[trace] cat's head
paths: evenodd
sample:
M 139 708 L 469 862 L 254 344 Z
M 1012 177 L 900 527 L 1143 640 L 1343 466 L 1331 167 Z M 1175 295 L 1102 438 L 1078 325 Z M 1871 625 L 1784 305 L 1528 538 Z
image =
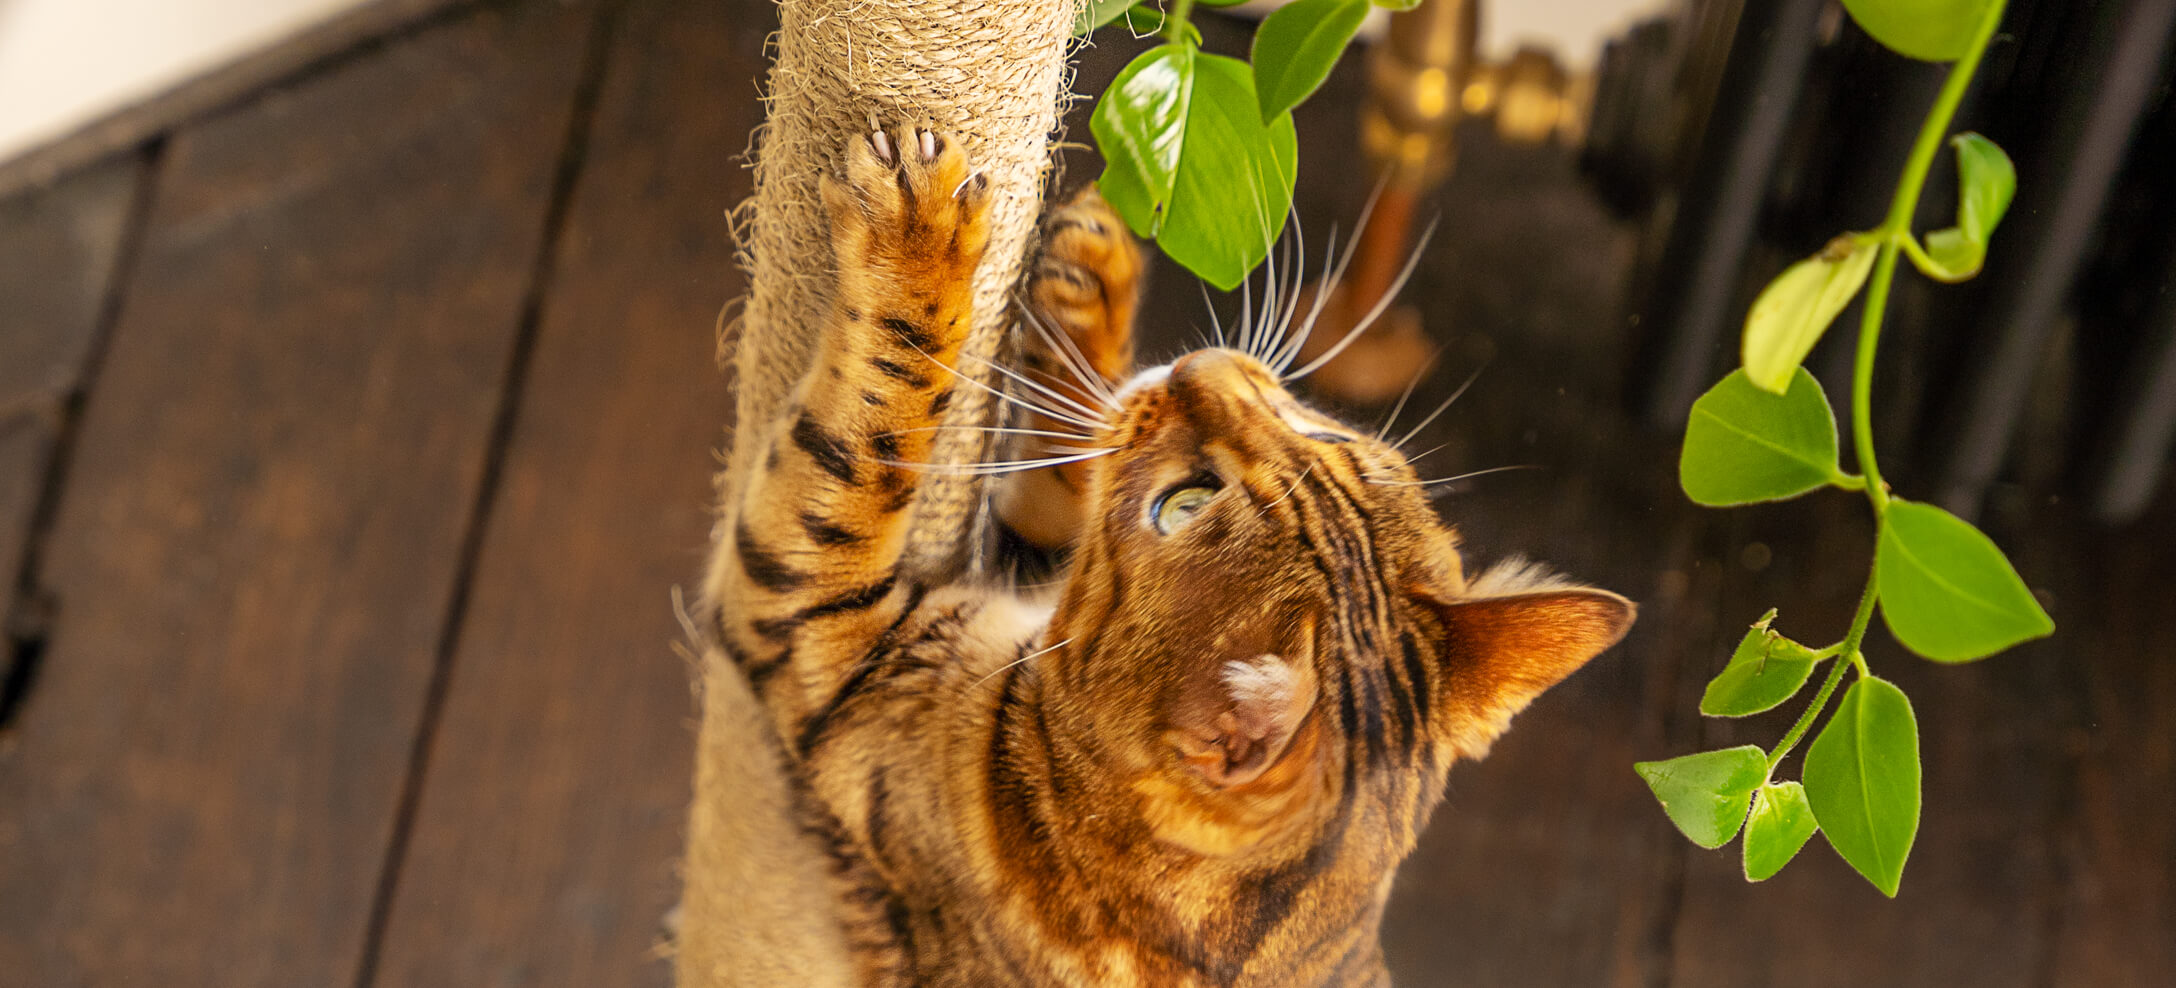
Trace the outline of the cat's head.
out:
M 1209 348 L 1140 375 L 1117 394 L 1089 480 L 1084 523 L 1052 635 L 1064 641 L 1045 680 L 1072 715 L 1094 720 L 1098 754 L 1135 789 L 1158 837 L 1207 854 L 1239 854 L 1311 832 L 1390 787 L 1437 786 L 1452 760 L 1482 755 L 1518 710 L 1624 635 L 1635 607 L 1615 594 L 1550 581 L 1521 566 L 1470 577 L 1463 571 L 1455 534 L 1440 521 L 1412 470 L 1392 446 L 1303 405 L 1255 358 L 1233 350 Z M 1424 819 L 1432 794 L 1413 811 Z

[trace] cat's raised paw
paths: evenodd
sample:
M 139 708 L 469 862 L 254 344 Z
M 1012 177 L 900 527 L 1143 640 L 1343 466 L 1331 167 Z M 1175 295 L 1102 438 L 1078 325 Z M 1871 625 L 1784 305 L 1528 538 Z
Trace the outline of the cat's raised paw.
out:
M 833 223 L 835 248 L 875 252 L 897 262 L 930 262 L 972 265 L 978 261 L 986 242 L 985 217 L 988 205 L 988 177 L 973 167 L 957 138 L 926 126 L 898 122 L 887 128 L 873 120 L 867 132 L 848 141 L 843 157 L 843 180 L 826 178 L 824 193 Z

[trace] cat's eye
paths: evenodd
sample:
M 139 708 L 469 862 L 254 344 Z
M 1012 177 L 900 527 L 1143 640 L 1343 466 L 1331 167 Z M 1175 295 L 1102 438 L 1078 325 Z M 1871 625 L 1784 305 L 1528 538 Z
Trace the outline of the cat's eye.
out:
M 1216 492 L 1214 487 L 1191 482 L 1166 492 L 1157 502 L 1152 511 L 1153 525 L 1160 534 L 1170 534 L 1185 526 L 1207 505 Z
M 1352 441 L 1352 437 L 1337 433 L 1323 431 L 1307 433 L 1306 437 L 1316 441 L 1332 443 L 1346 443 Z

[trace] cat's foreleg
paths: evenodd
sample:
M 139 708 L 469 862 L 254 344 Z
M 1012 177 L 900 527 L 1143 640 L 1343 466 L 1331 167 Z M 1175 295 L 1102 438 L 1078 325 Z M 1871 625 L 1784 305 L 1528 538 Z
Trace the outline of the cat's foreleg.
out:
M 958 142 L 927 129 L 878 129 L 849 143 L 842 176 L 823 182 L 839 281 L 815 360 L 733 508 L 713 586 L 725 606 L 720 635 L 781 718 L 826 701 L 874 639 L 909 603 L 914 594 L 897 573 L 920 472 L 957 381 L 951 369 L 972 324 L 972 276 L 986 246 L 986 179 L 972 170 Z
M 1025 373 L 1043 387 L 1066 397 L 1063 402 L 1042 391 L 1025 396 L 1066 415 L 1066 419 L 1030 414 L 1024 424 L 1034 432 L 1086 432 L 1079 420 L 1104 411 L 1109 393 L 1133 373 L 1133 336 L 1142 264 L 1139 247 L 1122 220 L 1091 185 L 1045 217 L 1035 268 L 1025 290 L 1026 314 L 1022 350 Z M 1080 526 L 1088 460 L 1026 472 L 1009 477 L 996 496 L 997 513 L 1007 526 L 1035 545 L 1053 549 L 1069 544 Z M 1015 456 L 1064 455 L 1089 443 L 1034 435 L 1014 444 Z

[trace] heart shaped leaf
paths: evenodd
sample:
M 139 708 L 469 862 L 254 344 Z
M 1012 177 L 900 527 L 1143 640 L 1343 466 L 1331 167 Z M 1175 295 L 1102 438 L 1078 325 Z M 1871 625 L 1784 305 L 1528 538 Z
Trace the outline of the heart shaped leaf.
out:
M 1793 368 L 1787 389 L 1776 395 L 1755 386 L 1745 371 L 1735 371 L 1693 403 L 1680 461 L 1680 484 L 1691 500 L 1707 506 L 1725 506 L 1791 498 L 1839 479 L 1838 444 L 1835 417 L 1818 382 L 1802 368 Z
M 1369 12 L 1368 0 L 1297 0 L 1272 12 L 1262 22 L 1253 40 L 1252 55 L 1260 118 L 1267 123 L 1297 106 L 1320 86 Z
M 1675 825 L 1695 844 L 1710 849 L 1722 846 L 1734 837 L 1746 818 L 1749 796 L 1765 780 L 1768 768 L 1764 750 L 1751 745 L 1699 753 L 1663 761 L 1635 763 L 1635 771 L 1645 780 Z
M 1995 543 L 1967 522 L 1933 505 L 1894 500 L 1884 513 L 1877 545 L 1875 566 L 1883 618 L 1897 639 L 1913 652 L 1941 662 L 1962 662 L 1983 658 L 2019 643 L 2051 634 L 2055 626 Z
M 1903 692 L 1885 680 L 1866 675 L 1850 687 L 1832 718 L 1808 750 L 1804 766 L 1804 786 L 1814 817 L 1836 852 L 1885 894 L 1894 898 L 1919 822 L 1921 770 L 1914 713 Z
M 1808 804 L 1804 789 L 1798 781 L 1765 785 L 1756 793 L 1745 828 L 1743 844 L 1743 861 L 1745 877 L 1751 882 L 1763 881 L 1777 873 L 1790 861 L 1817 830 L 1817 824 Z
M 1099 101 L 1090 123 L 1107 165 L 1098 181 L 1101 193 L 1138 235 L 1155 237 L 1164 253 L 1220 289 L 1234 289 L 1266 255 L 1283 227 L 1296 179 L 1296 137 L 1289 113 L 1266 125 L 1257 116 L 1252 71 L 1244 61 L 1202 53 L 1189 44 L 1165 44 L 1140 55 L 1121 72 Z
M 1807 680 L 1818 660 L 1812 651 L 1768 628 L 1776 613 L 1772 608 L 1741 640 L 1725 669 L 1708 684 L 1700 703 L 1700 711 L 1707 716 L 1740 717 L 1761 713 L 1777 706 L 1797 693 Z
M 1991 0 L 1844 0 L 1843 6 L 1862 29 L 1885 46 L 1907 57 L 1936 62 L 1954 61 L 1965 54 Z
M 1876 256 L 1876 246 L 1845 234 L 1834 239 L 1819 253 L 1788 268 L 1764 288 L 1749 311 L 1744 328 L 1742 354 L 1744 368 L 1754 384 L 1771 393 L 1783 394 L 1809 351 L 1864 285 Z

